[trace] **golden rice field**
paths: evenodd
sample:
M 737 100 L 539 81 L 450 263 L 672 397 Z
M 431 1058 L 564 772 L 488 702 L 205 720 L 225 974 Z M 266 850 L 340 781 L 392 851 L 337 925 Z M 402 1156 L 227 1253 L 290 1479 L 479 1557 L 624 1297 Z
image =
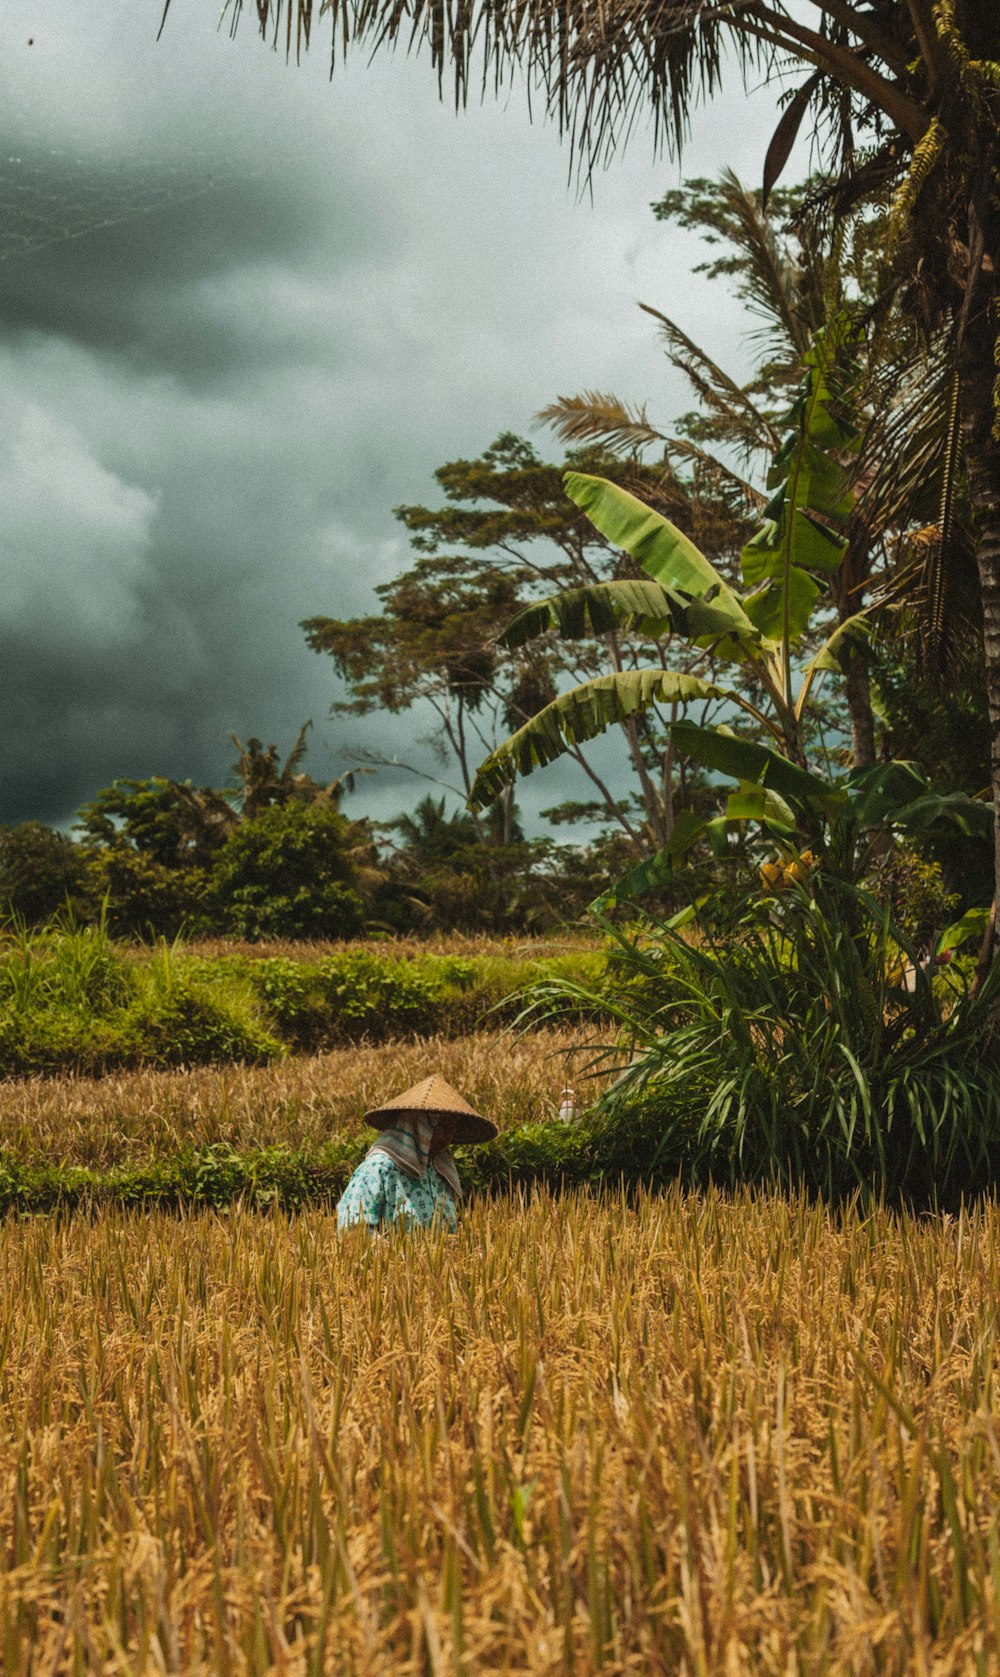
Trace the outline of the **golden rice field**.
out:
M 198 1147 L 224 1142 L 240 1150 L 282 1145 L 312 1149 L 335 1136 L 362 1134 L 362 1114 L 436 1069 L 502 1128 L 555 1118 L 567 1072 L 567 1053 L 583 1041 L 580 1029 L 539 1031 L 520 1037 L 497 1031 L 358 1045 L 310 1056 L 297 1056 L 263 1067 L 241 1065 L 173 1071 L 137 1070 L 90 1078 L 71 1075 L 0 1081 L 0 1147 L 22 1157 L 108 1169 L 158 1158 L 188 1144 Z M 593 1086 L 578 1078 L 581 1094 Z
M 0 1553 L 0 1660 L 4 1674 L 183 1673 L 469 1677 L 474 1673 L 962 1673 L 1000 1668 L 1000 1445 L 995 1418 L 1000 1215 L 990 1206 L 954 1221 L 826 1212 L 799 1199 L 668 1194 L 627 1204 L 613 1195 L 470 1204 L 457 1236 L 338 1237 L 332 1215 L 109 1215 L 4 1223 L 0 1229 Z

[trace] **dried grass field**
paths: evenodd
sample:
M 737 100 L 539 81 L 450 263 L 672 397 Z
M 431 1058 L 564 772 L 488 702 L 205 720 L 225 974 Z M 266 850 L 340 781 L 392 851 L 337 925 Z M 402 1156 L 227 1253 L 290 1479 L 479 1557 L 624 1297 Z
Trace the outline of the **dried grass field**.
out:
M 537 1031 L 522 1037 L 495 1031 L 357 1045 L 320 1054 L 295 1056 L 264 1067 L 237 1064 L 172 1071 L 145 1069 L 112 1073 L 98 1078 L 68 1075 L 0 1081 L 0 1145 L 16 1157 L 104 1168 L 147 1161 L 171 1153 L 183 1145 L 200 1147 L 222 1142 L 239 1149 L 274 1146 L 315 1147 L 334 1136 L 361 1135 L 363 1113 L 436 1069 L 506 1130 L 516 1124 L 547 1121 L 557 1115 L 561 1088 L 567 1077 L 567 1052 L 587 1039 L 579 1029 Z
M 4 1673 L 156 1672 L 336 1674 L 875 1672 L 996 1671 L 1000 1644 L 1000 1446 L 994 1420 L 999 1217 L 992 1207 L 953 1220 L 828 1212 L 799 1199 L 671 1194 L 635 1199 L 573 1197 L 470 1203 L 457 1237 L 338 1238 L 329 1212 L 171 1216 L 122 1212 L 5 1222 L 0 1229 L 0 1553 L 0 1656 Z

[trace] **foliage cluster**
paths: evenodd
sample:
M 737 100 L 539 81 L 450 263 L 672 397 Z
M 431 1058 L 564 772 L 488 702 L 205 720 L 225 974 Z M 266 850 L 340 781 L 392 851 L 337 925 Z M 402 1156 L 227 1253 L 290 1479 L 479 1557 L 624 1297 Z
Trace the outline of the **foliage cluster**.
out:
M 415 1034 L 465 1034 L 489 1015 L 498 1027 L 521 1010 L 521 989 L 546 977 L 592 972 L 597 977 L 603 964 L 603 955 L 582 952 L 537 958 L 431 956 L 403 959 L 374 950 L 327 957 L 317 962 L 265 958 L 244 963 L 224 958 L 218 965 L 244 974 L 263 1001 L 285 1040 L 296 1047 L 315 1048 L 346 1040 L 378 1040 Z
M 616 1022 L 616 1034 L 593 1061 L 622 1068 L 597 1108 L 611 1135 L 642 1136 L 646 1171 L 680 1174 L 686 1181 L 796 1183 L 834 1199 L 856 1190 L 918 1203 L 957 1203 L 963 1194 L 994 1190 L 1000 1182 L 1000 1042 L 995 1031 L 999 974 L 994 967 L 981 989 L 971 987 L 971 960 L 934 967 L 868 891 L 803 866 L 785 871 L 781 884 L 728 904 L 713 900 L 670 923 L 642 914 L 628 931 L 607 927 L 617 945 L 600 992 L 601 1005 Z M 593 992 L 558 979 L 535 990 L 534 1013 L 551 1021 L 563 1008 L 593 1005 Z
M 0 1076 L 71 1069 L 90 1073 L 143 1064 L 166 1066 L 268 1061 L 296 1049 L 407 1035 L 462 1034 L 488 1013 L 499 1023 L 519 1010 L 520 988 L 544 977 L 598 975 L 602 956 L 584 951 L 541 957 L 423 955 L 403 957 L 373 949 L 311 958 L 223 956 L 206 959 L 165 943 L 142 954 L 121 949 L 101 926 L 72 927 L 55 922 L 36 932 L 7 933 L 0 941 Z
M 523 934 L 548 930 L 574 919 L 633 855 L 620 837 L 599 837 L 586 844 L 558 844 L 549 839 L 526 840 L 515 819 L 507 840 L 489 825 L 479 832 L 470 815 L 446 811 L 445 800 L 427 796 L 409 813 L 379 829 L 364 819 L 349 820 L 327 803 L 296 799 L 235 822 L 199 861 L 174 841 L 192 790 L 155 777 L 144 782 L 115 782 L 86 807 L 83 836 L 76 842 L 33 821 L 0 831 L 0 913 L 37 926 L 67 907 L 78 922 L 105 923 L 120 938 L 220 935 L 239 940 L 346 941 L 366 931 L 393 936 L 456 929 L 470 933 Z M 150 804 L 156 808 L 157 824 L 148 819 Z M 163 830 L 171 826 L 175 835 L 167 844 Z
M 285 1052 L 251 986 L 235 971 L 224 974 L 215 963 L 186 961 L 165 943 L 141 961 L 130 960 L 101 924 L 79 927 L 55 921 L 38 930 L 7 929 L 0 938 L 0 1075 L 15 1076 L 70 1068 L 97 1073 L 112 1067 L 145 1064 L 169 1066 L 237 1060 L 261 1062 Z

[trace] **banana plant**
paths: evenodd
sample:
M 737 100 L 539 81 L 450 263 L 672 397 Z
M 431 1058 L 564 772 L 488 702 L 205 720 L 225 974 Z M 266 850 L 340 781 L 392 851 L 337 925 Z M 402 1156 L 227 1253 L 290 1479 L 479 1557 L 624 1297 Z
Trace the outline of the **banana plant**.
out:
M 839 874 L 856 877 L 871 846 L 889 827 L 919 835 L 950 830 L 982 837 L 990 826 L 990 810 L 961 794 L 935 795 L 915 764 L 891 763 L 856 771 L 837 784 L 809 769 L 802 746 L 801 724 L 820 672 L 839 669 L 837 652 L 847 638 L 866 633 L 865 612 L 841 622 L 806 662 L 796 655 L 824 594 L 824 581 L 838 572 L 846 548 L 843 530 L 853 503 L 847 466 L 858 439 L 847 406 L 838 399 L 853 348 L 852 328 L 844 320 L 818 335 L 806 358 L 807 374 L 788 417 L 789 431 L 773 462 L 763 524 L 740 555 L 745 592 L 736 592 L 694 544 L 670 521 L 606 479 L 572 472 L 564 480 L 567 493 L 608 541 L 631 554 L 644 576 L 577 588 L 534 602 L 515 617 L 500 639 L 515 648 L 550 630 L 567 639 L 635 630 L 668 644 L 675 635 L 705 652 L 706 666 L 732 665 L 752 673 L 767 699 L 758 706 L 735 681 L 660 666 L 606 675 L 562 693 L 495 750 L 477 772 L 470 802 L 484 808 L 515 780 L 620 722 L 663 704 L 672 706 L 672 749 L 736 783 L 720 818 L 705 822 L 688 810 L 678 813 L 668 843 L 598 899 L 601 907 L 639 896 L 662 880 L 699 838 L 705 836 L 723 854 L 733 825 L 754 821 L 791 848 L 805 836 L 823 849 Z M 709 729 L 675 714 L 691 702 L 720 699 L 751 720 L 764 741 L 741 736 L 729 725 Z
M 490 754 L 477 772 L 470 803 L 485 808 L 514 780 L 604 732 L 609 726 L 665 703 L 675 713 L 697 699 L 722 699 L 752 721 L 768 745 L 680 720 L 672 724 L 674 747 L 702 763 L 735 775 L 741 784 L 726 813 L 730 819 L 796 820 L 787 797 L 820 810 L 835 796 L 828 782 L 809 772 L 801 740 L 801 720 L 821 671 L 838 669 L 837 648 L 851 634 L 863 632 L 864 612 L 838 626 L 800 671 L 796 654 L 823 594 L 825 581 L 838 570 L 847 544 L 842 531 L 852 504 L 848 465 L 858 437 L 839 394 L 849 383 L 854 331 L 845 318 L 820 333 L 806 356 L 806 376 L 788 415 L 788 433 L 773 463 L 767 486 L 773 491 L 760 528 L 740 556 L 745 591 L 737 592 L 688 538 L 666 518 L 605 478 L 570 472 L 564 480 L 567 493 L 608 541 L 631 555 L 644 576 L 569 590 L 532 603 L 513 620 L 500 639 L 506 647 L 519 647 L 551 630 L 563 638 L 637 630 L 668 645 L 675 635 L 704 652 L 706 669 L 731 664 L 753 674 L 766 699 L 758 706 L 738 681 L 656 667 L 604 676 L 560 694 Z M 691 824 L 681 822 L 664 853 L 676 851 Z

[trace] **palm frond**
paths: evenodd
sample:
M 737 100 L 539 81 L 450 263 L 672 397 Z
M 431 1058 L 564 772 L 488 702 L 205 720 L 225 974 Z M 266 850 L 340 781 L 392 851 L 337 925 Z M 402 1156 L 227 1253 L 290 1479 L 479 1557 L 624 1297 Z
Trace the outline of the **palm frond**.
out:
M 712 93 L 720 83 L 728 37 L 732 43 L 727 62 L 764 62 L 770 49 L 699 0 L 658 0 L 647 8 L 629 4 L 613 10 L 586 0 L 559 9 L 535 0 L 512 11 L 501 7 L 454 6 L 442 0 L 278 0 L 255 0 L 253 9 L 262 35 L 290 55 L 300 56 L 311 46 L 313 17 L 322 11 L 330 20 L 333 59 L 345 55 L 351 44 L 364 42 L 374 49 L 401 46 L 408 52 L 428 50 L 441 92 L 449 75 L 456 105 L 466 105 L 470 91 L 498 91 L 521 72 L 531 89 L 543 92 L 546 110 L 590 167 L 607 158 L 628 136 L 647 104 L 652 108 L 656 142 L 678 147 L 686 131 L 689 111 L 699 97 Z M 244 0 L 226 0 L 225 12 L 234 33 L 244 10 Z
M 797 265 L 777 235 L 774 225 L 765 212 L 758 194 L 747 190 L 733 171 L 727 168 L 722 174 L 721 183 L 725 204 L 740 230 L 739 248 L 748 260 L 741 287 L 751 308 L 765 324 L 761 332 L 771 346 L 773 356 L 797 366 L 808 349 L 813 332 L 822 324 L 822 320 L 808 318 Z
M 531 92 L 543 94 L 546 112 L 571 139 L 577 156 L 590 171 L 626 142 L 642 116 L 652 115 L 655 141 L 680 150 L 694 105 L 719 87 L 725 68 L 743 76 L 793 61 L 821 69 L 835 142 L 851 125 L 850 102 L 883 110 L 903 134 L 918 141 L 927 120 L 902 79 L 914 42 L 904 6 L 902 27 L 845 0 L 820 0 L 819 29 L 793 17 L 786 6 L 767 8 L 743 0 L 720 6 L 708 0 L 568 0 L 560 7 L 534 0 L 513 7 L 432 0 L 257 0 L 253 7 L 262 36 L 298 57 L 311 46 L 314 13 L 328 15 L 334 60 L 356 42 L 376 49 L 401 45 L 409 52 L 427 50 L 442 93 L 448 75 L 457 106 L 467 103 L 469 91 L 498 91 L 519 76 Z M 244 11 L 244 0 L 225 0 L 224 14 L 234 32 Z M 848 89 L 847 111 L 829 94 Z M 835 19 L 846 10 L 851 15 L 847 35 Z M 164 0 L 164 21 L 172 0 Z
M 668 437 L 666 441 L 668 454 L 689 462 L 702 472 L 710 485 L 723 494 L 735 494 L 737 501 L 733 510 L 750 515 L 761 511 L 766 507 L 769 497 L 722 460 L 687 438 Z
M 641 308 L 657 321 L 671 363 L 684 373 L 704 407 L 724 420 L 732 439 L 745 455 L 776 450 L 781 440 L 768 418 L 758 408 L 746 391 L 708 356 L 674 321 L 652 306 L 640 303 Z
M 307 750 L 308 734 L 313 725 L 312 719 L 308 719 L 302 726 L 284 764 L 279 773 L 278 778 L 280 782 L 287 782 L 292 778 Z
M 859 475 L 864 485 L 858 505 L 859 515 L 871 529 L 883 532 L 889 560 L 876 580 L 875 602 L 880 609 L 880 633 L 912 638 L 921 674 L 933 684 L 949 681 L 968 664 L 970 648 L 980 647 L 981 604 L 955 400 L 956 372 L 954 339 L 944 334 L 916 355 L 905 351 L 885 368 L 873 399 L 875 416 L 862 452 Z
M 651 444 L 666 441 L 665 436 L 649 422 L 645 404 L 631 406 L 611 393 L 585 391 L 573 397 L 559 397 L 536 414 L 536 419 L 551 426 L 563 442 L 598 442 L 613 452 L 628 454 Z

